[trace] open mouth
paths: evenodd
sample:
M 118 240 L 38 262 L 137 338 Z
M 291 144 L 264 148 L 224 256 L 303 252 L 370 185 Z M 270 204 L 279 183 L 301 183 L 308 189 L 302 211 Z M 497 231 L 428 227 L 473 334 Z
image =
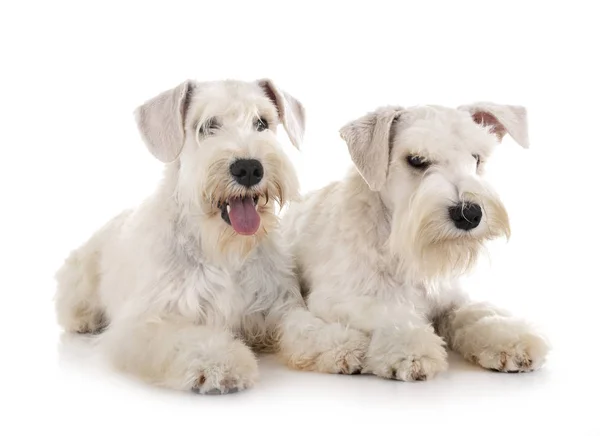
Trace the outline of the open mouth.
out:
M 236 232 L 241 235 L 254 235 L 260 227 L 260 217 L 257 210 L 259 196 L 253 195 L 239 197 L 232 197 L 224 202 L 219 202 L 218 206 L 221 211 L 221 217 L 227 224 L 231 225 Z

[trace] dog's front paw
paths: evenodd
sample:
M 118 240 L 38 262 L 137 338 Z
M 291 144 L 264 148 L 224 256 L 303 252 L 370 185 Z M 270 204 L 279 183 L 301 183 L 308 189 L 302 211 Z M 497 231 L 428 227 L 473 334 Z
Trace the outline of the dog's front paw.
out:
M 362 371 L 364 357 L 369 343 L 369 337 L 362 332 L 355 330 L 346 330 L 343 338 L 333 348 L 322 353 L 318 358 L 317 365 L 321 372 L 344 374 L 358 374 Z
M 475 323 L 457 331 L 455 341 L 459 343 L 461 351 L 467 359 L 485 368 L 505 372 L 529 372 L 540 368 L 544 362 L 549 349 L 547 341 L 527 324 L 519 320 L 503 317 L 493 316 L 484 318 Z
M 235 343 L 236 349 L 228 356 L 223 356 L 222 362 L 219 359 L 201 368 L 198 372 L 192 390 L 197 393 L 210 395 L 217 394 L 225 394 L 237 392 L 253 386 L 258 379 L 258 366 L 255 356 L 249 348 L 241 344 Z
M 359 374 L 363 367 L 363 360 L 369 344 L 369 339 L 367 335 L 359 331 L 338 326 L 331 325 L 329 330 L 323 330 L 321 340 L 322 351 L 304 350 L 294 348 L 287 351 L 290 355 L 287 362 L 289 366 L 295 369 L 337 374 Z
M 434 375 L 447 369 L 447 354 L 443 340 L 433 332 L 431 327 L 400 330 L 381 330 L 374 333 L 371 342 L 366 359 L 366 364 L 364 372 L 371 373 L 381 377 L 405 381 L 419 381 L 431 379 Z

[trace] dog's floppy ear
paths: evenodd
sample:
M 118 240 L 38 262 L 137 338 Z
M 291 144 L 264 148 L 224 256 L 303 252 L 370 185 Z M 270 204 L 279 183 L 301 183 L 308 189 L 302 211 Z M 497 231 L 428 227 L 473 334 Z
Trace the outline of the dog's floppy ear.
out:
M 137 124 L 143 139 L 148 149 L 156 158 L 165 163 L 171 162 L 177 159 L 183 147 L 185 136 L 184 124 L 187 108 L 194 84 L 188 80 L 176 87 L 160 94 L 137 108 L 135 114 Z
M 519 145 L 525 148 L 529 147 L 528 131 L 527 112 L 523 106 L 503 105 L 486 102 L 480 102 L 469 105 L 459 106 L 458 110 L 466 110 L 470 113 L 473 121 L 481 125 L 490 126 L 491 132 L 496 134 L 500 141 L 507 132 Z
M 350 155 L 359 172 L 372 191 L 379 191 L 383 186 L 387 177 L 392 136 L 392 130 L 394 122 L 400 115 L 402 108 L 398 107 L 383 107 L 347 124 L 340 129 L 340 135 L 347 144 Z
M 275 86 L 271 80 L 267 79 L 261 79 L 256 83 L 262 88 L 266 95 L 273 103 L 276 107 L 278 112 L 279 120 L 283 125 L 287 133 L 290 140 L 295 147 L 299 149 L 302 142 L 305 130 L 305 112 L 301 103 L 293 97 Z

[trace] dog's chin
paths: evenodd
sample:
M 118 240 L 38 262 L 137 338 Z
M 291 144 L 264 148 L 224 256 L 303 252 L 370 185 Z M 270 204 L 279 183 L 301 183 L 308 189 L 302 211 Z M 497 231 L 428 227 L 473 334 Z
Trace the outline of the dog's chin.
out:
M 422 279 L 443 279 L 450 278 L 462 275 L 468 272 L 475 266 L 484 247 L 483 242 L 478 239 L 472 238 L 462 238 L 453 240 L 445 240 L 426 244 L 418 249 L 417 255 L 413 259 L 415 271 L 418 271 Z
M 399 239 L 397 234 L 392 248 L 400 261 L 400 265 L 405 275 L 417 281 L 428 280 L 442 280 L 460 276 L 470 271 L 476 264 L 481 255 L 485 250 L 485 243 L 503 235 L 508 236 L 509 230 L 504 227 L 492 229 L 488 227 L 471 231 L 458 230 L 449 223 L 441 220 L 432 220 L 424 223 L 416 229 L 413 228 L 414 233 L 404 234 L 405 238 Z
M 267 202 L 267 197 L 259 194 L 257 200 L 253 194 L 249 197 L 223 197 L 220 201 L 206 204 L 207 209 L 204 215 L 204 219 L 200 220 L 202 249 L 205 256 L 216 261 L 222 260 L 232 264 L 243 261 L 252 251 L 277 225 L 278 220 L 272 201 Z

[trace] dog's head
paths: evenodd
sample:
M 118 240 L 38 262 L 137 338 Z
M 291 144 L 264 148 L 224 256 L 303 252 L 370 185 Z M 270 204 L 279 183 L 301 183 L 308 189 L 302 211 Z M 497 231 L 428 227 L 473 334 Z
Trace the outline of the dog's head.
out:
M 239 249 L 250 248 L 276 224 L 274 202 L 281 204 L 298 194 L 298 182 L 293 167 L 277 140 L 276 131 L 278 124 L 282 123 L 293 145 L 298 147 L 302 140 L 305 122 L 304 109 L 298 101 L 278 88 L 269 79 L 255 82 L 224 81 L 199 83 L 187 81 L 147 102 L 136 110 L 136 119 L 143 138 L 150 152 L 162 162 L 169 163 L 177 168 L 177 185 L 174 194 L 186 211 L 186 220 L 197 220 L 201 226 L 203 242 L 208 246 L 226 247 L 236 240 Z
M 496 144 L 508 133 L 521 146 L 528 147 L 527 113 L 523 107 L 480 103 L 454 109 L 432 106 L 407 108 L 391 107 L 381 108 L 343 127 L 340 132 L 347 144 L 353 161 L 369 188 L 379 194 L 391 216 L 390 248 L 406 274 L 419 279 L 447 277 L 463 273 L 473 265 L 485 241 L 510 233 L 508 215 L 502 203 L 492 188 L 484 179 L 484 167 Z

